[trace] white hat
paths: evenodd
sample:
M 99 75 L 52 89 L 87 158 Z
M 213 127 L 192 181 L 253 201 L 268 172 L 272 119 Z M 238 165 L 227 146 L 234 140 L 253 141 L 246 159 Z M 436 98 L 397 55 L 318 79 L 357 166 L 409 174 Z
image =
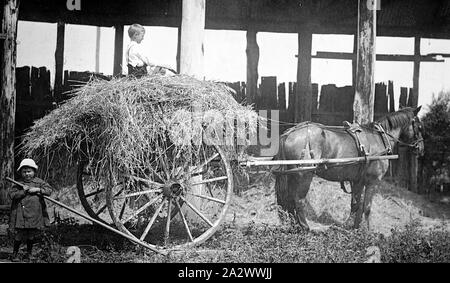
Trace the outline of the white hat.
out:
M 38 167 L 33 159 L 23 159 L 20 164 L 19 169 L 18 167 L 17 171 L 20 171 L 22 167 L 30 167 L 36 170 L 38 169 Z

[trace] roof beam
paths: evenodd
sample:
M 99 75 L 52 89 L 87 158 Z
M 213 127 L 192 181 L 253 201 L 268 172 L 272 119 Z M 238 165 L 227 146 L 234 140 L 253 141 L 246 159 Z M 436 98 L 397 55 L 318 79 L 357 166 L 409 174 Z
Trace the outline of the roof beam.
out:
M 348 60 L 356 60 L 356 55 L 352 53 L 338 52 L 317 52 L 316 55 L 313 55 L 312 58 L 319 59 L 327 59 Z M 408 62 L 412 62 L 416 61 L 416 55 L 403 55 L 381 54 L 376 54 L 376 61 L 391 61 Z M 445 57 L 450 56 L 450 54 L 443 54 L 433 53 L 435 54 L 421 55 L 419 62 L 443 62 L 446 60 L 438 59 L 440 56 Z

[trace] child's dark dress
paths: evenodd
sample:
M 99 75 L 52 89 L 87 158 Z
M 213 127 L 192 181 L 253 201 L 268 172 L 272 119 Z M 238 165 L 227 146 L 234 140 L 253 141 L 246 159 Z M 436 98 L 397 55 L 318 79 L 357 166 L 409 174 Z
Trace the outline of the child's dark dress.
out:
M 11 232 L 12 232 L 16 241 L 33 240 L 43 228 L 49 225 L 49 219 L 45 201 L 42 195 L 50 196 L 52 191 L 51 186 L 41 179 L 35 177 L 30 181 L 19 180 L 20 183 L 33 187 L 37 187 L 42 189 L 42 193 L 27 193 L 20 187 L 14 184 L 9 193 L 11 199 L 12 199 L 10 219 L 9 227 Z

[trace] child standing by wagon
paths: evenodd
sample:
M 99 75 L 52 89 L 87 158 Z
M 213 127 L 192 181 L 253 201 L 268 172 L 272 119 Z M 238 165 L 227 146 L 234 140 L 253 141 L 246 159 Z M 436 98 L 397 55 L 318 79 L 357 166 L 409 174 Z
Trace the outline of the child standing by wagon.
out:
M 12 261 L 19 261 L 18 253 L 21 244 L 26 242 L 27 250 L 25 259 L 29 259 L 32 254 L 32 250 L 34 242 L 39 235 L 42 229 L 49 224 L 49 220 L 45 202 L 43 196 L 47 196 L 51 195 L 52 190 L 51 186 L 44 181 L 36 177 L 38 167 L 33 159 L 24 159 L 20 164 L 18 171 L 20 174 L 19 182 L 25 186 L 23 187 L 15 185 L 10 190 L 9 195 L 12 200 L 9 226 L 14 238 Z

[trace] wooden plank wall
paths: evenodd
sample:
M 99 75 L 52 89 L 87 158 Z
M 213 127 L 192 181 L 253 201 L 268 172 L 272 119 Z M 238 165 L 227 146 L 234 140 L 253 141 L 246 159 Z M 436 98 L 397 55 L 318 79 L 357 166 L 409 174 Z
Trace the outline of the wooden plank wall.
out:
M 55 107 L 53 96 L 50 84 L 50 71 L 43 67 L 38 68 L 26 66 L 24 67 L 16 68 L 16 91 L 15 134 L 15 147 L 17 148 L 20 144 L 22 135 L 33 125 L 33 121 L 44 116 Z M 24 156 L 20 156 L 16 151 L 14 159 L 16 165 L 20 163 L 21 159 L 26 157 Z
M 43 67 L 38 68 L 26 66 L 16 69 L 16 76 L 17 80 L 16 87 L 17 91 L 16 126 L 15 131 L 16 137 L 20 137 L 27 128 L 31 126 L 33 121 L 44 116 L 48 111 L 52 110 L 54 106 L 54 102 L 50 84 L 50 71 Z
M 105 79 L 103 80 L 108 80 L 112 79 L 112 76 L 106 76 L 101 74 L 90 72 L 84 71 L 86 72 L 70 71 L 66 71 L 68 70 L 64 71 L 64 81 L 62 89 L 63 89 L 63 93 L 61 95 L 63 101 L 69 98 L 68 95 L 71 91 L 82 86 L 94 78 Z
M 57 106 L 57 102 L 52 89 L 50 79 L 51 75 L 49 70 L 44 67 L 37 68 L 37 67 L 24 66 L 16 69 L 16 76 L 17 80 L 16 87 L 17 92 L 16 113 L 16 125 L 15 130 L 16 144 L 20 143 L 20 137 L 32 125 L 34 120 L 40 119 Z M 84 84 L 94 76 L 106 79 L 110 79 L 110 77 L 88 72 L 73 72 L 65 71 L 62 97 L 63 101 L 68 98 L 66 91 L 71 90 Z

